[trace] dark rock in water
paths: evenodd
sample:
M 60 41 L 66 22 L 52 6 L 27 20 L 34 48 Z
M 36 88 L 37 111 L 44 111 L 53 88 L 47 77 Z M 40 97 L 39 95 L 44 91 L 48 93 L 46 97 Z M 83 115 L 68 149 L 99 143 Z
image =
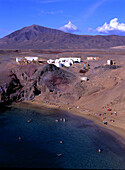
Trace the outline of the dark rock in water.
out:
M 48 64 L 43 67 L 30 65 L 31 66 L 19 66 L 16 68 L 12 70 L 10 75 L 11 79 L 9 83 L 5 84 L 0 87 L 1 101 L 5 102 L 6 101 L 12 101 L 28 100 L 32 100 L 41 93 L 41 97 L 44 101 L 44 98 L 55 99 L 60 97 L 61 99 L 59 100 L 65 99 L 70 100 L 74 100 L 75 97 L 74 94 L 75 93 L 78 100 L 80 98 L 83 92 L 83 87 L 80 87 L 80 84 L 74 84 L 77 79 L 77 77 L 72 73 L 63 69 L 59 68 L 52 64 Z

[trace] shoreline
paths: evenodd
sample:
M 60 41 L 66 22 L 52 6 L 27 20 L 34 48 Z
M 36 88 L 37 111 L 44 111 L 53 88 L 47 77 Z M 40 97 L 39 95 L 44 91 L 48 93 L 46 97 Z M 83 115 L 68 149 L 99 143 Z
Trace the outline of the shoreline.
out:
M 103 130 L 109 133 L 116 138 L 117 141 L 121 143 L 121 146 L 122 144 L 125 148 L 125 130 L 121 128 L 108 123 L 107 125 L 103 124 L 103 120 L 100 119 L 102 118 L 93 115 L 92 112 L 92 111 L 87 110 L 83 112 L 83 111 L 79 109 L 81 108 L 74 108 L 73 105 L 66 105 L 60 106 L 60 104 L 50 103 L 41 102 L 40 100 L 40 102 L 34 101 L 24 101 L 20 103 L 14 103 L 10 106 L 12 106 L 20 108 L 27 108 L 27 106 L 30 108 L 32 108 L 40 111 L 42 109 L 40 108 L 45 109 L 58 109 L 58 110 L 66 112 L 75 116 L 83 117 L 84 118 L 92 121 L 93 123 L 101 128 L 101 130 Z

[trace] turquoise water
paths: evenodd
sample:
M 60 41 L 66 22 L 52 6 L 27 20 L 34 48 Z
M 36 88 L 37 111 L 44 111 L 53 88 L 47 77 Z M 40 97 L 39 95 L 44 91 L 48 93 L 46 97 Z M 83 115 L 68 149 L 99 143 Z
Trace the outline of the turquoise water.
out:
M 7 167 L 46 168 L 53 168 L 76 169 L 125 169 L 125 148 L 118 143 L 116 139 L 99 126 L 95 125 L 92 121 L 63 112 L 55 109 L 43 109 L 40 113 L 40 111 L 28 108 L 26 109 L 12 108 L 0 114 L 0 167 Z M 98 154 L 98 148 L 101 148 L 102 152 Z M 61 118 L 65 118 L 65 122 L 62 121 Z M 18 138 L 21 137 L 21 139 Z

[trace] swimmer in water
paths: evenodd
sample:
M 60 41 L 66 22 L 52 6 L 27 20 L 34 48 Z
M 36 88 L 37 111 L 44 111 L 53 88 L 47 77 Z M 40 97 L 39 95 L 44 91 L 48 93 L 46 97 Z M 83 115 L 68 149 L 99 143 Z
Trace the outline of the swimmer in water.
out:
M 101 149 L 99 147 L 98 152 L 101 153 Z

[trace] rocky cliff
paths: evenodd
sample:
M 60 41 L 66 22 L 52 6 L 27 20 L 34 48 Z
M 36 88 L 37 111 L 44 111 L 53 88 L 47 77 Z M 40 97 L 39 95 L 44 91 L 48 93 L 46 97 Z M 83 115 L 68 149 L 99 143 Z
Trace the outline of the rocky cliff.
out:
M 25 66 L 21 65 L 11 70 L 10 75 L 10 81 L 7 83 L 2 84 L 0 88 L 1 100 L 1 102 L 7 103 L 9 102 L 10 103 L 14 101 L 31 100 L 32 100 L 37 96 L 39 96 L 41 100 L 46 101 L 46 100 L 58 102 L 73 102 L 77 99 L 81 99 L 80 98 L 84 92 L 84 88 L 81 84 L 77 77 L 72 73 L 67 70 L 66 70 L 59 68 L 52 64 L 48 65 L 46 65 L 43 67 L 36 65 L 29 65 Z

